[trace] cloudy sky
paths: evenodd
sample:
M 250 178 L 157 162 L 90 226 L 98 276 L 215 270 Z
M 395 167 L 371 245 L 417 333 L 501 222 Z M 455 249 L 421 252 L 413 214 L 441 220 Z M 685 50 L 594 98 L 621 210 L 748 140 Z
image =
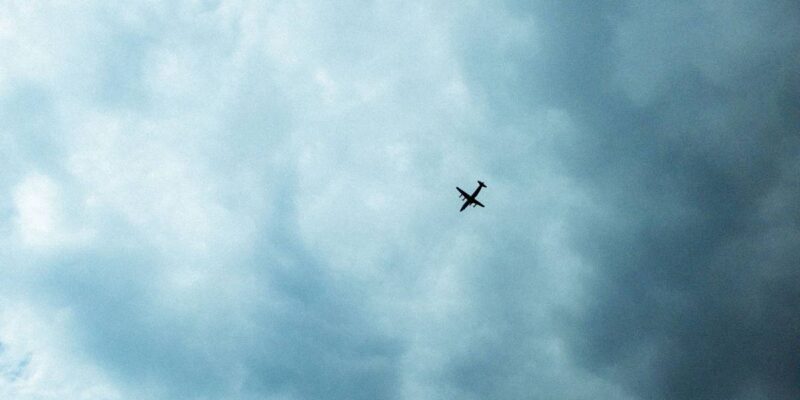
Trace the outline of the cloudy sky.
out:
M 0 399 L 166 399 L 800 399 L 800 9 L 793 0 L 615 1 L 288 1 L 210 0 L 117 2 L 0 0 Z M 487 206 L 461 212 L 456 185 L 471 191 L 479 178 L 488 184 L 479 198 Z

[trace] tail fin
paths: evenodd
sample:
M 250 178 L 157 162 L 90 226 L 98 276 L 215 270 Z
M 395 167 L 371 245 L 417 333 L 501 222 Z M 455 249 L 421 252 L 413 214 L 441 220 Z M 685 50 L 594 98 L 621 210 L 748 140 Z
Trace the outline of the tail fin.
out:
M 484 184 L 485 183 L 479 180 L 478 182 L 480 186 L 484 187 L 488 187 Z

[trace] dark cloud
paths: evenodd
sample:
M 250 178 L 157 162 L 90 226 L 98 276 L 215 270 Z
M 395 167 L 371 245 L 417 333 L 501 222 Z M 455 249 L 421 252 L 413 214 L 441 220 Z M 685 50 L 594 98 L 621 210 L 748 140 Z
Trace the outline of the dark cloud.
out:
M 558 152 L 571 176 L 587 189 L 597 209 L 571 217 L 572 244 L 597 271 L 588 283 L 585 308 L 565 330 L 575 360 L 592 371 L 620 383 L 642 398 L 796 398 L 800 393 L 798 330 L 800 307 L 797 264 L 800 241 L 798 211 L 798 156 L 800 152 L 797 79 L 798 61 L 798 14 L 779 2 L 739 2 L 732 6 L 719 5 L 720 16 L 697 6 L 654 6 L 655 16 L 643 11 L 631 12 L 632 5 L 616 9 L 597 5 L 546 2 L 529 6 L 510 4 L 511 9 L 536 16 L 546 45 L 536 56 L 506 55 L 515 70 L 528 71 L 506 85 L 526 85 L 531 100 L 520 100 L 530 108 L 542 105 L 562 107 L 581 127 L 577 138 L 563 141 Z M 645 100 L 627 97 L 635 89 L 619 86 L 619 71 L 643 73 L 619 62 L 626 45 L 662 47 L 672 34 L 707 45 L 708 54 L 693 54 L 679 43 L 672 58 L 661 58 L 665 65 L 650 76 L 655 83 Z M 768 23 L 777 21 L 782 37 L 762 38 L 766 31 L 750 32 L 752 47 L 737 55 L 735 43 L 707 42 L 716 23 L 733 29 Z M 669 15 L 697 14 L 688 21 L 709 26 L 671 26 L 664 32 L 653 31 L 662 27 L 629 19 L 679 21 Z M 637 30 L 626 34 L 660 43 L 620 43 L 620 26 L 631 22 Z M 715 76 L 706 57 L 723 56 L 732 63 Z M 492 104 L 502 116 L 506 98 Z M 751 15 L 738 11 L 749 8 L 763 10 Z M 477 80 L 487 76 L 475 70 Z
M 562 109 L 579 127 L 575 136 L 560 138 L 552 147 L 570 177 L 577 180 L 595 205 L 569 217 L 571 244 L 595 270 L 587 285 L 582 312 L 560 319 L 574 360 L 585 368 L 620 384 L 640 398 L 796 398 L 800 392 L 798 332 L 800 293 L 797 263 L 800 244 L 798 166 L 800 120 L 797 113 L 800 36 L 798 13 L 787 2 L 749 2 L 713 5 L 651 5 L 569 2 L 506 3 L 517 19 L 530 19 L 544 45 L 536 50 L 522 46 L 503 50 L 469 37 L 477 50 L 464 56 L 467 70 L 487 93 L 492 115 L 497 121 L 535 132 L 537 128 L 525 125 L 524 116 L 546 106 Z M 514 353 L 500 346 L 487 358 L 463 359 L 454 367 L 462 385 L 482 395 L 499 394 L 503 365 L 516 365 Z M 531 327 L 519 322 L 507 335 L 507 345 L 518 351 Z M 526 303 L 518 292 L 500 301 L 492 316 Z M 515 285 L 529 285 L 533 280 L 519 279 L 498 284 L 487 292 L 513 293 Z M 489 153 L 502 163 L 502 134 Z M 630 59 L 631 55 L 654 58 L 659 65 L 651 68 L 649 60 Z M 641 81 L 625 79 L 625 73 L 646 77 Z M 499 319 L 525 322 L 524 315 Z M 519 248 L 504 254 L 524 254 Z M 668 55 L 652 52 L 667 49 Z

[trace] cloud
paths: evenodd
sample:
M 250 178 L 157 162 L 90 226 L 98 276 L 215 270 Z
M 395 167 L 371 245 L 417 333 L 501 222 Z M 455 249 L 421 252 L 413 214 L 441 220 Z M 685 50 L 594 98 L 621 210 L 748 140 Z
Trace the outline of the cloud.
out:
M 356 3 L 205 1 L 111 5 L 97 3 L 0 5 L 0 44 L 16 56 L 0 60 L 0 189 L 0 255 L 5 278 L 0 284 L 0 393 L 12 398 L 160 399 L 454 398 L 796 398 L 796 277 L 792 263 L 798 255 L 797 126 L 798 13 L 786 2 L 752 1 L 682 5 L 578 2 Z M 486 181 L 485 209 L 457 212 L 455 185 L 466 188 L 477 178 Z
M 554 12 L 553 25 L 560 26 L 570 19 L 581 20 L 601 43 L 588 47 L 592 65 L 571 73 L 571 64 L 554 66 L 555 82 L 586 79 L 594 83 L 580 87 L 563 86 L 567 91 L 548 100 L 573 104 L 565 109 L 585 127 L 561 154 L 581 186 L 597 205 L 594 212 L 573 217 L 569 226 L 573 245 L 596 272 L 585 283 L 590 300 L 571 330 L 573 355 L 588 368 L 622 385 L 640 398 L 795 398 L 797 383 L 789 373 L 798 356 L 790 336 L 795 319 L 783 313 L 798 307 L 788 283 L 797 280 L 789 261 L 797 250 L 797 213 L 783 207 L 781 223 L 763 214 L 775 191 L 796 199 L 799 194 L 786 184 L 795 176 L 797 114 L 791 111 L 796 98 L 785 91 L 798 83 L 787 71 L 797 68 L 797 14 L 781 3 L 741 2 L 729 5 L 628 7 L 609 14 Z M 587 49 L 584 37 L 559 43 L 567 50 Z M 766 32 L 766 25 L 778 26 L 785 34 L 772 40 Z M 615 76 L 621 83 L 622 93 L 612 83 Z M 574 62 L 571 54 L 560 62 Z M 781 245 L 769 244 L 777 238 Z
M 120 392 L 97 366 L 74 353 L 73 343 L 70 339 L 71 314 L 66 310 L 55 310 L 37 307 L 19 302 L 10 302 L 5 299 L 0 317 L 0 336 L 2 340 L 0 347 L 0 394 L 7 398 L 24 399 L 53 399 L 67 397 L 78 399 L 116 399 L 123 398 Z

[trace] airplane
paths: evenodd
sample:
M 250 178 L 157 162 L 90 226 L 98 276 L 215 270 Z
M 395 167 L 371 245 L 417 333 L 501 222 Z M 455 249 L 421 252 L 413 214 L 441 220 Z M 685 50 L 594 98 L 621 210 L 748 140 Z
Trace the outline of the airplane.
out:
M 478 181 L 479 185 L 473 193 L 474 194 L 470 195 L 462 190 L 461 188 L 457 187 L 457 189 L 460 193 L 460 197 L 466 200 L 460 210 L 460 212 L 462 211 L 470 205 L 474 207 L 477 206 L 485 207 L 483 204 L 476 200 L 476 197 L 483 187 L 487 187 L 482 181 Z

